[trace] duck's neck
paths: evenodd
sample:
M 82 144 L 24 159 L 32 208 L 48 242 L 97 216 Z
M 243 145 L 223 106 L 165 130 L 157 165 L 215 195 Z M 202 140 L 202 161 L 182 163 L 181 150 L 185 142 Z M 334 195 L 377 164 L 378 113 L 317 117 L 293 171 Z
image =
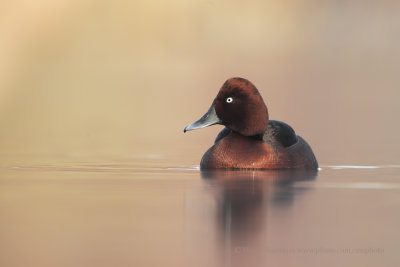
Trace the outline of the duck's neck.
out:
M 241 136 L 245 138 L 253 139 L 255 140 L 262 141 L 263 139 L 264 133 L 258 134 L 247 136 L 244 135 L 238 132 L 231 130 L 233 134 Z
M 263 140 L 264 133 L 260 134 L 258 134 L 250 136 L 248 137 L 256 140 Z

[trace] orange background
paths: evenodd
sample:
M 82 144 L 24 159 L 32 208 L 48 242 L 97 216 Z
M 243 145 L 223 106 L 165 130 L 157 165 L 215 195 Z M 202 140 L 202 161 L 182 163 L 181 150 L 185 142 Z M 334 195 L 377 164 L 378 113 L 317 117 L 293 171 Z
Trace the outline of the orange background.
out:
M 250 79 L 261 92 L 270 112 L 270 118 L 286 121 L 311 144 L 321 164 L 388 164 L 398 162 L 400 151 L 398 114 L 400 110 L 400 22 L 399 18 L 400 6 L 397 1 L 270 1 L 255 2 L 241 1 L 65 1 L 3 1 L 0 5 L 0 143 L 2 154 L 35 155 L 109 156 L 113 155 L 128 157 L 144 153 L 197 164 L 221 127 L 217 126 L 183 134 L 183 127 L 200 117 L 208 108 L 223 82 L 229 77 L 240 76 Z

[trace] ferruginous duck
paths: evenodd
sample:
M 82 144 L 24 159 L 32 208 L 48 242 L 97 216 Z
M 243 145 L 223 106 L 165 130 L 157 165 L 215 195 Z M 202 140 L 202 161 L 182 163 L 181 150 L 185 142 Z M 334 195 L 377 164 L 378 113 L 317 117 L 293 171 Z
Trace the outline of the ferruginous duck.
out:
M 216 124 L 221 124 L 225 127 L 217 136 L 213 146 L 206 151 L 201 160 L 200 169 L 318 169 L 318 163 L 310 146 L 302 137 L 298 136 L 288 124 L 275 120 L 269 120 L 268 110 L 257 88 L 248 80 L 236 77 L 227 80 L 223 85 L 208 111 L 200 119 L 185 127 L 183 132 L 202 128 Z

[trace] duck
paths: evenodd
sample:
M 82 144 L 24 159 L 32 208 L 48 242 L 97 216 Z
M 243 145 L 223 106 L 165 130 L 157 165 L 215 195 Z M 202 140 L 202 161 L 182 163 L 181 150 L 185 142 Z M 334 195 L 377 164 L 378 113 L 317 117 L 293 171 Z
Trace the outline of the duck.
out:
M 208 110 L 201 118 L 185 127 L 184 132 L 190 131 L 218 124 L 225 126 L 218 134 L 213 144 L 205 153 L 200 162 L 200 169 L 204 170 L 209 169 L 293 169 L 318 170 L 318 163 L 311 147 L 302 137 L 296 134 L 292 127 L 282 121 L 270 120 L 267 107 L 260 93 L 253 83 L 244 78 L 234 77 L 229 79 L 223 84 Z

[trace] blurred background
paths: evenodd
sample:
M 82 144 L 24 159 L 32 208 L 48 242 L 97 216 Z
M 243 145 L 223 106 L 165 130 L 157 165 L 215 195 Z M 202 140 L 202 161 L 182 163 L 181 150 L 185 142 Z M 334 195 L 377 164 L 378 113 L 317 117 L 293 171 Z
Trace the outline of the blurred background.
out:
M 176 0 L 135 1 L 47 0 L 25 1 L 0 1 L 0 154 L 6 155 L 93 157 L 108 157 L 115 156 L 134 160 L 138 157 L 162 158 L 174 165 L 181 163 L 198 165 L 202 155 L 212 143 L 221 125 L 183 134 L 183 127 L 199 118 L 207 110 L 223 82 L 233 76 L 241 76 L 253 82 L 261 92 L 270 112 L 270 118 L 285 121 L 310 143 L 321 164 L 396 164 L 400 155 L 400 127 L 398 121 L 400 110 L 400 5 L 398 1 L 207 1 L 186 1 Z

